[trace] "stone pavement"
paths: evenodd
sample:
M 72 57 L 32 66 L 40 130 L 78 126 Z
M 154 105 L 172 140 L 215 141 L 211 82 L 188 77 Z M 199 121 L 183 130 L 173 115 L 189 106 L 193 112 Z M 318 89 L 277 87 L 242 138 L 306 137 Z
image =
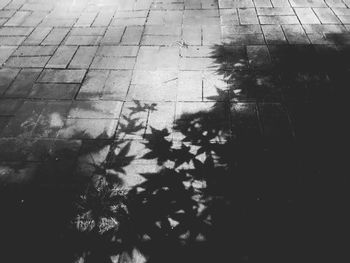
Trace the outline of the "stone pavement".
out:
M 209 107 L 211 101 L 215 101 L 216 87 L 223 89 L 229 85 L 224 75 L 217 72 L 218 64 L 212 54 L 214 45 L 226 44 L 238 49 L 243 63 L 248 62 L 249 66 L 268 64 L 272 57 L 274 48 L 284 44 L 299 45 L 309 44 L 322 45 L 333 45 L 334 41 L 330 36 L 347 32 L 350 24 L 350 2 L 346 0 L 194 0 L 134 0 L 55 1 L 41 0 L 0 0 L 0 97 L 0 131 L 1 163 L 33 160 L 37 157 L 27 155 L 25 148 L 33 155 L 38 144 L 60 144 L 73 139 L 79 144 L 86 139 L 115 139 L 125 132 L 117 124 L 121 116 L 127 114 L 134 100 L 160 104 L 161 111 L 143 114 L 141 118 L 142 130 L 136 134 L 126 134 L 131 138 L 143 139 L 149 126 L 170 127 L 173 121 L 189 108 L 193 110 Z M 273 114 L 283 115 L 284 111 L 278 106 L 272 108 Z M 16 145 L 24 140 L 35 141 L 36 144 Z M 350 44 L 350 37 L 344 37 L 342 44 Z M 262 114 L 259 110 L 262 106 L 255 105 L 256 115 Z M 272 102 L 280 103 L 279 98 Z
M 338 120 L 344 121 L 339 115 L 344 105 L 343 86 L 348 81 L 350 33 L 350 0 L 53 0 L 0 0 L 0 179 L 3 184 L 30 182 L 36 178 L 39 167 L 53 156 L 56 164 L 48 171 L 59 177 L 71 170 L 91 174 L 92 164 L 102 164 L 111 151 L 119 151 L 109 145 L 113 142 L 134 142 L 126 155 L 136 157 L 133 163 L 122 168 L 125 174 L 134 176 L 129 184 L 139 183 L 139 174 L 159 169 L 159 162 L 141 158 L 149 150 L 145 145 L 155 130 L 168 129 L 167 139 L 177 145 L 193 135 L 189 129 L 203 127 L 202 135 L 214 134 L 209 140 L 224 143 L 235 138 L 246 147 L 242 157 L 243 167 L 250 172 L 258 162 L 264 175 L 291 173 L 298 169 L 316 176 L 334 171 L 337 157 L 329 159 L 342 139 Z M 257 180 L 253 199 L 260 201 L 270 183 L 281 178 L 272 176 Z M 250 149 L 260 147 L 264 153 L 255 160 Z M 191 137 L 190 142 L 200 144 L 200 139 Z M 303 178 L 286 182 L 292 185 Z M 309 188 L 313 177 L 305 182 Z M 190 126 L 200 119 L 197 126 Z

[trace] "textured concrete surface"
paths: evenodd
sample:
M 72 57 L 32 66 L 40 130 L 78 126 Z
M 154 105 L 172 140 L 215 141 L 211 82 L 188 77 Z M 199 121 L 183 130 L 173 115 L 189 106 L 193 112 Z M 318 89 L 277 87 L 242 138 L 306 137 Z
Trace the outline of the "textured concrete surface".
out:
M 54 152 L 55 145 L 75 141 L 79 146 L 90 140 L 133 139 L 143 141 L 153 125 L 159 129 L 166 128 L 171 130 L 171 140 L 181 140 L 181 132 L 170 129 L 183 114 L 199 112 L 222 103 L 230 114 L 222 115 L 222 121 L 232 128 L 224 134 L 235 137 L 238 130 L 247 128 L 245 123 L 235 122 L 235 117 L 242 115 L 256 128 L 258 134 L 274 139 L 281 137 L 296 141 L 296 113 L 291 105 L 313 101 L 317 96 L 311 86 L 315 83 L 325 83 L 329 78 L 329 67 L 320 74 L 313 72 L 318 63 L 335 63 L 344 70 L 347 65 L 337 60 L 337 56 L 347 55 L 346 48 L 350 41 L 348 31 L 350 23 L 350 2 L 345 0 L 292 0 L 288 1 L 252 0 L 165 0 L 161 1 L 143 0 L 134 1 L 106 0 L 51 1 L 47 0 L 0 0 L 0 128 L 1 162 L 4 167 L 3 177 L 15 180 L 17 172 L 7 164 L 13 162 L 34 165 L 38 159 L 34 157 L 37 146 L 44 144 L 48 152 Z M 160 110 L 150 109 L 139 113 L 137 132 L 122 125 L 124 117 L 130 117 L 130 109 L 135 101 L 145 105 L 157 104 Z M 287 66 L 279 72 L 274 67 L 277 62 L 294 53 L 298 59 L 284 62 Z M 309 57 L 321 57 L 308 63 L 310 68 L 299 70 Z M 295 75 L 287 77 L 281 75 L 289 71 Z M 26 144 L 28 151 L 17 144 Z
M 350 0 L 0 0 L 0 185 L 24 185 L 67 186 L 66 178 L 78 174 L 89 175 L 101 172 L 98 167 L 110 167 L 128 186 L 141 182 L 145 173 L 156 172 L 165 167 L 187 175 L 193 191 L 200 191 L 202 183 L 192 172 L 230 175 L 228 180 L 218 180 L 217 200 L 229 200 L 239 216 L 226 218 L 218 232 L 230 240 L 238 252 L 238 262 L 248 262 L 247 250 L 253 250 L 260 262 L 318 262 L 325 259 L 320 251 L 328 254 L 327 262 L 347 262 L 341 254 L 343 226 L 348 222 L 345 211 L 349 180 L 343 171 L 346 161 L 342 152 L 345 148 L 350 64 Z M 226 231 L 225 223 L 239 227 L 232 232 Z M 39 207 L 38 219 L 46 209 Z M 265 236 L 274 238 L 274 242 L 268 243 Z M 332 246 L 339 252 L 331 253 L 328 249 Z M 14 241 L 14 248 L 24 235 Z M 250 231 L 254 233 L 254 238 L 249 238 Z M 118 163 L 111 167 L 107 162 Z M 308 257 L 301 257 L 306 250 Z M 9 216 L 9 222 L 16 222 Z

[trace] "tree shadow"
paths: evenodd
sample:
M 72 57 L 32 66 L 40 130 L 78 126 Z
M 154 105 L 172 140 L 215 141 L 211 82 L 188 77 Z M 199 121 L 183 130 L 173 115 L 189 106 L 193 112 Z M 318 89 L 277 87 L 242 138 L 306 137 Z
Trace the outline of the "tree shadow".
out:
M 336 43 L 330 46 L 302 45 L 261 46 L 257 49 L 268 49 L 270 56 L 256 57 L 250 59 L 245 48 L 232 45 L 218 45 L 213 48 L 212 57 L 218 67 L 216 73 L 224 77 L 227 82 L 227 89 L 217 88 L 217 96 L 207 97 L 214 103 L 204 103 L 195 110 L 184 111 L 175 121 L 173 130 L 182 136 L 175 135 L 170 142 L 168 138 L 171 131 L 153 129 L 145 144 L 150 151 L 143 158 L 156 159 L 163 169 L 154 173 L 144 173 L 145 181 L 130 192 L 129 203 L 130 213 L 143 244 L 143 253 L 149 256 L 149 262 L 208 262 L 228 259 L 234 262 L 243 262 L 251 259 L 258 262 L 306 262 L 326 259 L 343 261 L 348 258 L 343 239 L 348 231 L 346 209 L 349 203 L 347 188 L 349 181 L 346 175 L 345 146 L 346 135 L 345 128 L 347 87 L 349 67 L 349 48 Z
M 75 124 L 75 129 L 70 138 L 21 137 L 1 139 L 3 148 L 9 155 L 2 154 L 1 173 L 0 191 L 1 227 L 2 253 L 1 258 L 13 262 L 20 262 L 24 260 L 39 262 L 78 262 L 82 256 L 86 262 L 111 262 L 110 255 L 118 254 L 120 240 L 116 240 L 115 236 L 119 225 L 113 225 L 110 219 L 113 214 L 119 219 L 123 220 L 122 208 L 110 207 L 112 203 L 116 205 L 117 200 L 125 200 L 125 193 L 121 189 L 115 190 L 115 186 L 123 184 L 120 175 L 126 172 L 122 169 L 133 160 L 135 156 L 129 156 L 130 144 L 125 138 L 119 137 L 116 142 L 106 130 L 101 129 L 99 135 Z M 138 133 L 141 128 L 135 125 L 138 119 L 134 115 L 143 110 L 148 110 L 149 105 L 141 105 L 137 101 L 128 116 L 120 116 L 121 128 L 123 122 L 128 122 L 128 129 L 127 134 Z M 44 114 L 42 120 L 37 124 L 46 136 L 45 127 L 50 130 L 51 114 Z M 68 122 L 55 131 L 72 130 Z M 80 107 L 79 111 L 86 110 L 91 116 L 91 107 L 84 108 Z M 65 119 L 66 115 L 60 115 L 59 119 Z M 90 227 L 84 225 L 91 221 Z
M 81 155 L 90 155 L 91 162 L 78 172 L 66 173 L 57 159 L 71 164 L 76 155 L 66 149 L 55 153 L 34 169 L 37 180 L 25 186 L 7 185 L 3 187 L 1 202 L 5 216 L 1 217 L 1 225 L 6 226 L 4 240 L 19 253 L 10 253 L 14 262 L 30 258 L 37 261 L 78 262 L 201 262 L 223 261 L 242 262 L 252 261 L 261 262 L 311 262 L 325 259 L 342 262 L 348 257 L 343 240 L 347 232 L 348 179 L 345 172 L 346 162 L 343 153 L 347 136 L 345 128 L 349 49 L 334 40 L 335 45 L 326 46 L 306 45 L 256 46 L 257 54 L 250 58 L 247 48 L 228 44 L 214 46 L 211 58 L 216 66 L 212 70 L 227 82 L 226 89 L 217 87 L 217 95 L 206 97 L 207 102 L 181 104 L 181 110 L 171 128 L 155 128 L 141 120 L 141 114 L 147 116 L 157 110 L 157 105 L 135 102 L 127 116 L 122 116 L 117 129 L 120 133 L 116 141 L 102 140 L 79 147 Z M 65 174 L 57 179 L 51 187 L 40 188 L 52 174 Z M 102 158 L 97 154 L 106 147 Z M 262 55 L 267 49 L 270 56 Z M 33 242 L 35 236 L 40 242 Z

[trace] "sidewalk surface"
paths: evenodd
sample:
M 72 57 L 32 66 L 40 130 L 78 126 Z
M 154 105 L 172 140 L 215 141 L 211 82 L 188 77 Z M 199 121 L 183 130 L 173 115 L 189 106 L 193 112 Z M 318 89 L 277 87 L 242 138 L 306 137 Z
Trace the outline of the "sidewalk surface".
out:
M 194 157 L 204 163 L 201 153 L 213 151 L 221 158 L 216 165 L 222 167 L 229 162 L 245 175 L 255 174 L 242 183 L 252 187 L 241 187 L 250 193 L 247 202 L 254 202 L 254 216 L 275 224 L 261 212 L 267 207 L 292 207 L 305 197 L 310 206 L 337 198 L 346 201 L 340 187 L 348 184 L 341 171 L 343 156 L 339 153 L 346 136 L 342 126 L 346 120 L 346 93 L 350 66 L 350 0 L 53 0 L 0 0 L 0 180 L 2 185 L 39 183 L 46 185 L 55 184 L 69 174 L 93 174 L 97 165 L 103 164 L 111 152 L 117 153 L 123 164 L 122 172 L 126 185 L 130 187 L 143 181 L 142 174 L 169 166 L 165 152 L 155 150 L 150 144 L 156 136 L 163 137 L 175 147 L 183 149 L 179 163 L 185 163 Z M 311 215 L 304 206 L 297 214 L 305 213 L 314 219 L 321 215 L 321 208 Z M 309 237 L 316 235 L 319 225 L 310 223 Z M 224 146 L 221 150 L 209 148 L 209 144 Z M 154 154 L 143 158 L 151 149 Z M 339 211 L 333 208 L 335 218 Z

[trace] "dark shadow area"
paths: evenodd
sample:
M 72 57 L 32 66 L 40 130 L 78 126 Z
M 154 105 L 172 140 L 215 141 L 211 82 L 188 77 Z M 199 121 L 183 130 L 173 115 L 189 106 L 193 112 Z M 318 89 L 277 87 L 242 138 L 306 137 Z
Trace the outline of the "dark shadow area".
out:
M 150 262 L 212 262 L 229 260 L 233 262 L 314 262 L 323 260 L 345 262 L 349 260 L 346 237 L 349 232 L 347 209 L 349 202 L 349 183 L 346 158 L 346 99 L 348 94 L 349 48 L 341 45 L 325 46 L 298 45 L 294 46 L 268 46 L 271 58 L 249 60 L 245 48 L 227 45 L 221 45 L 214 48 L 212 57 L 219 66 L 217 73 L 226 77 L 228 90 L 217 89 L 219 95 L 208 98 L 215 103 L 195 112 L 181 115 L 175 122 L 174 130 L 182 134 L 180 141 L 168 142 L 168 130 L 153 130 L 145 146 L 152 151 L 143 157 L 149 159 L 156 158 L 164 168 L 160 172 L 143 174 L 147 180 L 131 193 L 135 201 L 130 208 L 139 233 L 147 240 L 144 251 L 150 258 Z
M 101 163 L 93 163 L 90 176 L 78 173 L 71 166 L 76 156 L 65 151 L 56 153 L 39 163 L 34 172 L 36 179 L 26 185 L 3 185 L 1 192 L 1 237 L 7 245 L 3 251 L 15 262 L 27 261 L 40 262 L 77 262 L 81 263 L 114 262 L 148 262 L 152 263 L 175 262 L 316 262 L 321 261 L 348 262 L 349 256 L 347 252 L 349 189 L 346 155 L 346 132 L 348 83 L 350 64 L 348 47 L 340 45 L 324 46 L 268 46 L 271 57 L 249 59 L 245 48 L 227 45 L 213 46 L 212 57 L 218 66 L 216 73 L 225 77 L 228 84 L 227 89 L 217 89 L 217 96 L 212 96 L 197 110 L 182 113 L 175 121 L 173 131 L 151 128 L 141 142 L 146 152 L 134 150 L 134 141 L 120 137 L 116 142 L 101 140 L 102 144 L 82 145 L 78 153 L 85 155 L 109 145 L 108 153 Z M 130 113 L 121 123 L 123 131 L 136 134 L 142 128 L 136 113 L 157 111 L 157 106 L 136 102 Z M 144 169 L 141 173 L 144 180 L 129 188 L 124 182 L 130 175 L 125 168 L 134 162 L 145 167 L 154 162 L 159 169 Z M 60 161 L 68 163 L 68 172 L 62 168 L 67 166 Z
M 1 229 L 1 260 L 15 262 L 31 261 L 36 262 L 111 262 L 111 256 L 131 250 L 125 245 L 124 236 L 127 240 L 130 231 L 122 229 L 116 220 L 123 222 L 126 218 L 125 208 L 126 190 L 120 190 L 119 186 L 124 185 L 120 175 L 125 173 L 123 167 L 128 165 L 135 156 L 127 156 L 130 149 L 130 143 L 120 136 L 117 142 L 105 131 L 91 139 L 91 132 L 83 127 L 72 127 L 65 125 L 62 130 L 71 130 L 70 135 L 74 138 L 83 138 L 79 139 L 46 140 L 31 138 L 8 139 L 9 143 L 2 146 L 9 147 L 15 147 L 13 151 L 5 149 L 14 154 L 7 156 L 1 155 L 2 158 L 15 161 L 2 161 L 0 168 L 1 173 L 0 190 L 0 206 L 1 214 L 0 221 Z M 137 133 L 143 128 L 137 125 L 138 118 L 133 116 L 141 111 L 148 111 L 150 105 L 134 102 L 135 106 L 130 109 L 128 116 L 122 116 L 119 128 L 128 134 Z

